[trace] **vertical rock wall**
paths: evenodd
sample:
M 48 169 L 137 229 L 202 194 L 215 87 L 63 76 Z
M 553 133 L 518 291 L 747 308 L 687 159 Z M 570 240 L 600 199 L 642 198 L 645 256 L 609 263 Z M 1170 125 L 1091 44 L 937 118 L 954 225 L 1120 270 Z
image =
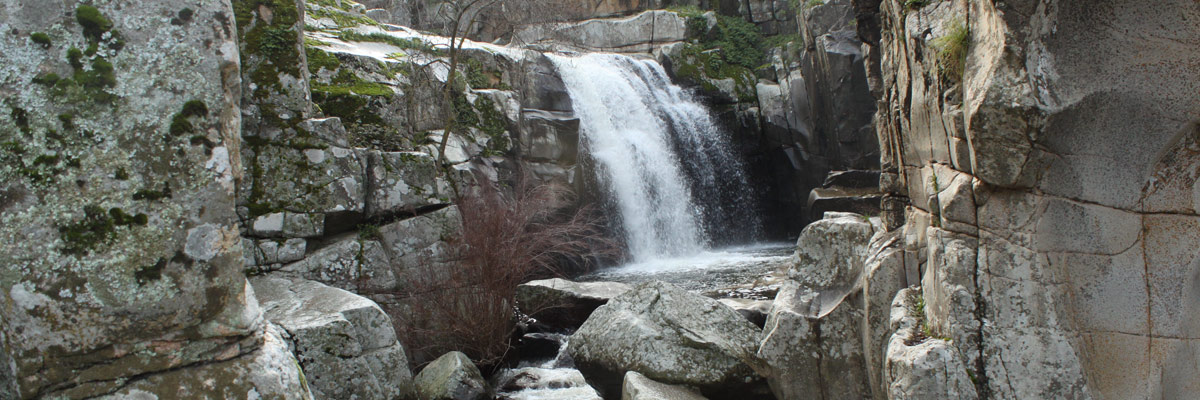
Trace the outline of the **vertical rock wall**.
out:
M 921 272 L 925 316 L 931 334 L 951 340 L 981 398 L 1177 398 L 1200 390 L 1200 329 L 1194 317 L 1200 295 L 1200 219 L 1196 200 L 1200 118 L 1200 3 L 1182 0 L 1149 4 L 1131 1 L 934 1 L 922 5 L 896 0 L 856 1 L 859 31 L 881 69 L 871 80 L 880 99 L 877 123 L 885 173 L 880 185 L 891 194 L 884 204 L 888 226 L 902 231 L 906 267 Z M 903 398 L 903 383 L 887 392 Z

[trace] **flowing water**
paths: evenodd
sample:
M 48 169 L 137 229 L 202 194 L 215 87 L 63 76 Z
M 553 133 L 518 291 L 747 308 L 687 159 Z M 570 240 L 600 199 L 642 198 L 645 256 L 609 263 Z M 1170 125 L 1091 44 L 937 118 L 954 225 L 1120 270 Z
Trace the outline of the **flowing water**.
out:
M 743 164 L 733 150 L 727 134 L 720 129 L 711 113 L 688 91 L 672 83 L 662 66 L 653 61 L 612 54 L 590 54 L 577 57 L 553 57 L 573 102 L 575 113 L 580 118 L 582 149 L 594 163 L 598 182 L 616 213 L 633 262 L 642 263 L 697 255 L 706 251 L 713 242 L 753 241 L 759 229 L 752 193 L 745 177 Z
M 590 54 L 576 57 L 554 56 L 554 61 L 572 99 L 574 110 L 581 122 L 581 150 L 594 161 L 597 180 L 612 209 L 619 215 L 619 224 L 631 256 L 630 264 L 601 271 L 583 279 L 631 282 L 664 280 L 692 290 L 709 291 L 748 285 L 767 278 L 784 262 L 791 250 L 785 245 L 754 245 L 760 229 L 754 193 L 747 182 L 744 163 L 738 157 L 726 132 L 720 128 L 712 114 L 691 92 L 673 83 L 661 65 L 653 61 L 612 54 Z M 713 250 L 716 244 L 738 244 L 742 246 Z

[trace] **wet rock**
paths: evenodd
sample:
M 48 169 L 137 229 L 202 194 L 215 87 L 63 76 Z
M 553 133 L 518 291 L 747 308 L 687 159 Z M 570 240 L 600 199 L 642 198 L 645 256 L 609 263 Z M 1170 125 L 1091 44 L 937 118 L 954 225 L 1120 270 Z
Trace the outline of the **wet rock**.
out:
M 603 391 L 616 393 L 625 371 L 636 371 L 664 383 L 693 385 L 714 393 L 746 393 L 747 386 L 757 380 L 757 375 L 748 363 L 755 363 L 754 354 L 759 338 L 759 330 L 735 311 L 712 299 L 691 293 L 662 282 L 648 282 L 636 286 L 632 290 L 614 298 L 596 310 L 572 337 L 568 345 L 568 351 L 582 371 L 600 385 Z
M 252 283 L 260 299 L 267 318 L 285 329 L 295 347 L 295 352 L 313 394 L 320 398 L 392 399 L 407 397 L 412 391 L 412 377 L 404 350 L 397 340 L 391 320 L 374 302 L 349 292 L 312 281 L 268 275 L 252 279 Z
M 488 390 L 486 383 L 478 369 L 466 355 L 460 352 L 450 352 L 440 357 L 425 367 L 415 378 L 416 391 L 418 398 L 432 400 L 477 400 L 486 398 Z
M 637 372 L 630 371 L 625 374 L 623 383 L 621 400 L 705 400 L 706 398 L 697 391 L 683 386 L 665 384 L 652 380 Z
M 585 322 L 595 309 L 605 304 L 611 299 L 630 290 L 630 286 L 622 283 L 610 282 L 574 282 L 558 278 L 554 279 L 531 281 L 517 287 L 515 297 L 522 311 L 544 324 L 561 329 L 576 329 Z
M 498 398 L 506 400 L 601 400 L 599 393 L 589 385 L 582 374 L 578 370 L 565 368 L 550 369 L 546 368 L 528 367 L 502 371 L 493 379 Z

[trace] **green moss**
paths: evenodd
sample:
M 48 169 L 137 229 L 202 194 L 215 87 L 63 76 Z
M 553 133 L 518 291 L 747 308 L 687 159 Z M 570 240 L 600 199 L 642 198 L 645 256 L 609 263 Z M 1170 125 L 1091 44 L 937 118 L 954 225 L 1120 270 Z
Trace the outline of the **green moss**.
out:
M 137 270 L 134 274 L 135 278 L 140 285 L 143 285 L 155 281 L 160 280 L 162 276 L 162 272 L 167 265 L 167 259 L 160 258 L 154 265 L 145 266 Z
M 194 127 L 189 118 L 202 118 L 206 117 L 208 113 L 208 109 L 205 103 L 199 100 L 191 100 L 184 104 L 181 111 L 173 116 L 169 128 L 169 132 L 172 136 L 179 137 L 194 133 Z
M 380 231 L 379 226 L 370 224 L 363 225 L 358 225 L 358 232 L 360 240 L 382 240 L 382 235 Z
M 171 189 L 169 184 L 164 187 L 164 190 L 140 190 L 135 192 L 132 196 L 132 200 L 143 201 L 141 200 L 149 201 L 153 201 L 171 197 Z
M 480 120 L 472 104 L 464 94 L 457 92 L 452 100 L 451 106 L 455 116 L 454 123 L 456 132 L 463 132 L 468 128 L 478 126 Z
M 148 223 L 148 216 L 144 214 L 130 215 L 118 208 L 112 208 L 107 212 L 97 205 L 90 205 L 84 208 L 84 216 L 81 220 L 59 225 L 58 229 L 64 244 L 62 250 L 64 254 L 79 255 L 85 255 L 99 246 L 111 242 L 118 227 L 143 226 Z
M 119 167 L 114 173 L 113 177 L 117 180 L 124 181 L 130 178 L 129 174 L 125 168 Z
M 383 33 L 375 32 L 364 34 L 353 31 L 343 31 L 338 34 L 338 39 L 349 42 L 375 42 L 391 44 L 402 49 L 418 51 L 426 53 L 437 53 L 432 44 L 419 38 L 400 38 Z
M 28 112 L 22 108 L 17 107 L 13 107 L 11 111 L 10 115 L 13 120 L 15 124 L 21 131 L 25 133 L 29 133 L 30 127 L 29 123 Z
M 45 73 L 35 76 L 32 80 L 33 83 L 49 87 L 55 86 L 61 79 L 61 77 L 55 73 Z
M 242 44 L 241 49 L 244 71 L 257 86 L 253 96 L 258 99 L 263 99 L 283 88 L 279 80 L 279 74 L 287 74 L 297 78 L 301 78 L 299 49 L 296 45 L 300 37 L 295 28 L 299 19 L 299 10 L 293 0 L 240 0 L 233 2 L 235 16 Z M 271 17 L 269 25 L 260 15 L 262 9 L 270 10 Z
M 70 130 L 75 128 L 74 121 L 74 116 L 69 113 L 63 113 L 58 116 L 58 118 L 62 124 L 63 130 Z
M 192 100 L 185 103 L 181 112 L 181 115 L 188 117 L 205 117 L 208 113 L 208 109 L 205 103 L 199 100 Z
M 931 0 L 904 0 L 904 8 L 911 10 L 916 10 L 921 8 L 929 4 Z
M 505 151 L 510 147 L 510 141 L 507 133 L 507 121 L 504 115 L 497 108 L 495 102 L 485 96 L 479 96 L 474 103 L 474 108 L 478 110 L 480 119 L 479 125 L 479 129 L 490 138 L 489 142 L 488 151 L 497 153 Z
M 112 22 L 101 14 L 97 8 L 87 4 L 76 7 L 76 20 L 83 28 L 83 33 L 86 38 L 93 42 L 97 42 L 101 41 L 104 34 L 110 31 L 113 27 Z
M 30 35 L 30 39 L 35 43 L 48 50 L 52 45 L 51 39 L 48 34 L 40 32 L 35 32 Z
M 68 50 L 67 55 L 68 61 L 73 68 L 77 71 L 83 69 L 82 59 L 84 55 L 82 51 L 76 47 L 72 47 Z
M 315 74 L 323 69 L 331 71 L 337 71 L 341 66 L 341 62 L 336 56 L 317 48 L 310 46 L 306 46 L 306 53 L 308 61 L 308 67 L 310 72 Z
M 308 7 L 309 15 L 315 19 L 331 19 L 340 28 L 346 28 L 365 25 L 372 26 L 379 25 L 379 22 L 365 16 L 354 14 L 350 12 L 342 10 L 327 8 Z
M 964 73 L 967 55 L 971 40 L 969 27 L 960 19 L 951 22 L 947 34 L 932 41 L 932 46 L 937 52 L 939 71 L 942 78 L 952 82 L 961 82 Z

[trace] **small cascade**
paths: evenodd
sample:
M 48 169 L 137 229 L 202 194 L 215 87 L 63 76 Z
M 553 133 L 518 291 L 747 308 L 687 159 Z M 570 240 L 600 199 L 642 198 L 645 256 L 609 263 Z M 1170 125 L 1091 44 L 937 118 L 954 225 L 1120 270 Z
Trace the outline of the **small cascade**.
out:
M 589 54 L 577 57 L 552 56 L 566 85 L 581 123 L 581 143 L 595 164 L 598 181 L 616 211 L 633 261 L 644 262 L 700 254 L 716 242 L 728 243 L 732 237 L 745 243 L 756 239 L 759 225 L 743 166 L 732 149 L 728 139 L 711 114 L 690 92 L 672 83 L 662 66 L 653 61 L 612 54 Z

